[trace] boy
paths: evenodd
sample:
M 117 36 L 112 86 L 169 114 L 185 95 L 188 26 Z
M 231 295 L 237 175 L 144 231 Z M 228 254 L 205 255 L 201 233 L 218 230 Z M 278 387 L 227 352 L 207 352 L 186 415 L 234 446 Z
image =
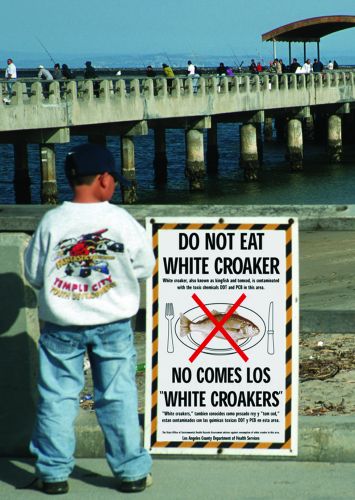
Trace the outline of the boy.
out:
M 73 202 L 66 202 L 44 215 L 25 253 L 25 274 L 30 283 L 39 290 L 39 318 L 44 321 L 39 344 L 40 367 L 38 384 L 39 398 L 36 424 L 29 449 L 37 457 L 36 468 L 38 477 L 32 486 L 48 494 L 59 494 L 68 492 L 67 478 L 74 468 L 73 452 L 75 447 L 74 422 L 78 408 L 79 393 L 84 384 L 83 365 L 85 350 L 90 358 L 94 384 L 96 414 L 105 437 L 106 458 L 118 481 L 117 490 L 127 492 L 141 491 L 151 484 L 151 459 L 147 451 L 141 448 L 137 403 L 137 391 L 135 383 L 136 357 L 129 318 L 136 314 L 139 306 L 139 280 L 149 277 L 154 265 L 154 256 L 143 228 L 123 209 L 109 203 L 119 179 L 123 181 L 116 169 L 113 156 L 106 148 L 93 144 L 85 144 L 72 149 L 66 157 L 65 170 L 74 194 Z

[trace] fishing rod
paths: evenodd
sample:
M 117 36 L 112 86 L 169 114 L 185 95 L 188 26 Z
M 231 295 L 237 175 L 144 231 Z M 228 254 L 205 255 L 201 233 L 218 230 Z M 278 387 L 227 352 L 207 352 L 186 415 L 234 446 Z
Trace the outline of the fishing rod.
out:
M 171 62 L 167 53 L 165 51 L 164 55 L 165 55 L 170 67 L 172 68 L 172 66 Z
M 196 53 L 192 46 L 190 42 L 188 43 L 190 52 L 192 55 L 195 67 L 195 69 L 197 65 L 197 69 L 206 67 L 205 66 L 205 64 L 199 64 L 199 63 L 202 59 L 199 54 Z M 196 63 L 198 64 L 195 64 Z
M 146 62 L 143 58 L 141 54 L 139 54 L 139 58 L 140 62 L 143 66 L 143 68 L 146 68 Z
M 35 36 L 35 37 L 42 47 L 49 57 L 53 63 L 54 64 L 56 64 L 55 61 L 52 56 L 48 50 L 45 46 L 37 36 Z
M 241 64 L 239 64 L 239 59 L 237 59 L 236 55 L 233 50 L 232 46 L 229 46 L 231 52 L 233 57 L 235 66 L 240 68 L 242 63 L 244 62 L 243 60 Z
M 242 72 L 242 68 L 244 61 L 243 59 L 240 63 L 239 60 L 236 56 L 236 55 L 233 50 L 231 46 L 230 45 L 230 49 L 232 53 L 234 60 L 234 62 L 236 66 L 236 71 L 238 72 Z
M 195 52 L 192 47 L 191 43 L 189 42 L 188 44 L 189 50 L 192 56 L 193 61 L 196 62 L 194 61 L 198 59 Z

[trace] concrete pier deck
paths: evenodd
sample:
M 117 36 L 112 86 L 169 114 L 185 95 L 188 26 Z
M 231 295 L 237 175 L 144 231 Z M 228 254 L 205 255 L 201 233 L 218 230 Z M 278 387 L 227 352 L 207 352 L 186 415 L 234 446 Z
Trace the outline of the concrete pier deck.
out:
M 153 485 L 140 494 L 139 498 L 159 500 L 214 500 L 219 497 L 228 500 L 354 500 L 354 486 L 355 464 L 325 463 L 281 461 L 274 462 L 256 461 L 240 461 L 236 464 L 233 460 L 169 459 L 154 459 L 153 468 Z M 129 499 L 130 495 L 117 492 L 114 479 L 104 459 L 79 459 L 71 479 L 69 481 L 70 489 L 68 497 L 78 500 L 90 500 Z M 42 498 L 44 494 L 29 490 L 15 490 L 16 486 L 23 485 L 30 482 L 33 477 L 33 466 L 28 460 L 0 459 L 0 497 L 4 500 L 29 500 Z

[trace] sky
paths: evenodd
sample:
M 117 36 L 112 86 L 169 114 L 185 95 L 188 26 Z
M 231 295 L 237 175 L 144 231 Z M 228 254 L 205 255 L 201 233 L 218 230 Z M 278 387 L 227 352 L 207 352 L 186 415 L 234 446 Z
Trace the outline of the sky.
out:
M 147 54 L 165 53 L 172 58 L 178 53 L 188 54 L 199 66 L 211 55 L 229 54 L 238 59 L 252 55 L 267 60 L 272 57 L 272 43 L 261 42 L 261 34 L 290 22 L 323 15 L 355 15 L 355 0 L 179 0 L 18 0 L 6 3 L 6 19 L 12 22 L 2 22 L 1 35 L 0 68 L 6 63 L 7 57 L 18 57 L 21 62 L 40 56 L 45 64 L 52 58 L 56 60 L 67 55 L 89 58 L 94 61 L 104 55 L 118 56 L 124 54 L 139 57 L 145 62 Z M 321 54 L 324 60 L 341 56 L 354 57 L 355 65 L 355 27 L 326 37 L 321 42 Z M 289 49 L 286 43 L 278 43 L 277 48 L 278 56 L 286 58 Z M 295 43 L 295 56 L 303 56 L 303 46 Z M 316 56 L 316 44 L 310 44 L 309 57 Z

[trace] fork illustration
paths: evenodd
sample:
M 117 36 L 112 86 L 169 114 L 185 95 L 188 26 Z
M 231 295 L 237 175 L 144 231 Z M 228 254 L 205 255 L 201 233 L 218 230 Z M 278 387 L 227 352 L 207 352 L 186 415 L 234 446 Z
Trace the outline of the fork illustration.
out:
M 173 304 L 171 303 L 166 303 L 165 314 L 165 316 L 168 322 L 168 333 L 167 348 L 167 352 L 169 353 L 173 353 L 174 351 L 174 347 L 172 329 L 172 321 L 174 317 L 174 311 Z

